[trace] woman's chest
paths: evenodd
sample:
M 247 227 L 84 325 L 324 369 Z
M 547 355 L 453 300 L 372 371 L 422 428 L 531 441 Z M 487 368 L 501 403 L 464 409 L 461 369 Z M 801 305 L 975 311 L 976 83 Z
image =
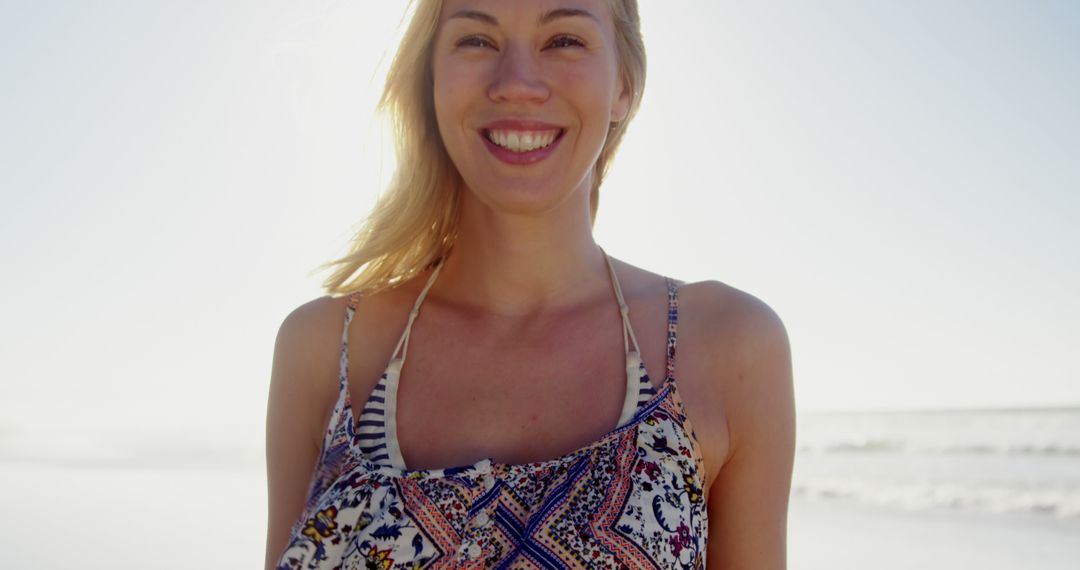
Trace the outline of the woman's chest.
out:
M 412 331 L 407 358 L 401 370 L 394 402 L 396 436 L 409 469 L 449 467 L 491 457 L 502 463 L 524 463 L 556 457 L 592 443 L 616 427 L 630 387 L 626 367 L 626 349 L 618 315 L 600 314 L 581 319 L 541 324 L 497 338 L 432 317 L 418 322 Z M 728 435 L 716 384 L 723 381 L 723 371 L 710 370 L 708 356 L 692 325 L 681 330 L 675 373 L 691 428 L 704 458 L 706 482 L 711 483 L 727 456 Z M 361 410 L 394 350 L 396 335 L 382 334 L 361 322 L 350 337 L 349 385 L 356 409 Z M 633 322 L 643 362 L 653 389 L 659 391 L 667 371 L 668 340 L 665 311 L 633 310 Z
M 625 353 L 620 339 L 570 334 L 557 343 L 538 337 L 531 341 L 495 346 L 479 342 L 455 342 L 452 336 L 436 342 L 430 338 L 425 350 L 412 352 L 402 368 L 396 394 L 396 433 L 405 460 L 409 468 L 436 468 L 470 463 L 486 457 L 507 464 L 541 461 L 556 457 L 590 444 L 616 427 L 622 412 L 628 389 L 638 390 L 638 379 L 629 387 Z

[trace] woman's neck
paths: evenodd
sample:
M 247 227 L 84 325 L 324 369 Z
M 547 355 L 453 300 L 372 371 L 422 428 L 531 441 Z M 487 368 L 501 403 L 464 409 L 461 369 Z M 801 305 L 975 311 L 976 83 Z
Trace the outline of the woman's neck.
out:
M 564 208 L 538 215 L 522 215 L 493 212 L 482 207 L 465 207 L 453 249 L 445 262 L 432 294 L 451 302 L 507 317 L 525 316 L 574 305 L 593 297 L 602 289 L 610 289 L 610 279 L 604 255 L 593 238 L 586 204 L 585 210 Z

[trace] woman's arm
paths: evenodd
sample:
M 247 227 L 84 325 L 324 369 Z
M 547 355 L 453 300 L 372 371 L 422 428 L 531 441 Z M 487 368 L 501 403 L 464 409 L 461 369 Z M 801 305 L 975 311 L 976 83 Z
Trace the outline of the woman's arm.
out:
M 728 458 L 711 486 L 708 509 L 709 529 L 708 567 L 729 570 L 782 570 L 786 568 L 786 524 L 795 446 L 795 415 L 790 350 L 786 330 L 778 317 L 766 304 L 747 295 L 728 316 L 734 318 L 736 334 L 717 337 L 724 343 L 711 352 L 717 356 L 717 373 L 723 377 L 723 405 L 730 435 Z
M 301 306 L 286 318 L 279 329 L 275 345 L 267 410 L 266 445 L 268 491 L 268 518 L 265 561 L 266 569 L 272 569 L 286 545 L 290 528 L 302 512 L 311 475 L 320 449 L 326 385 L 335 386 L 333 365 L 338 343 L 330 317 L 332 300 L 323 298 Z

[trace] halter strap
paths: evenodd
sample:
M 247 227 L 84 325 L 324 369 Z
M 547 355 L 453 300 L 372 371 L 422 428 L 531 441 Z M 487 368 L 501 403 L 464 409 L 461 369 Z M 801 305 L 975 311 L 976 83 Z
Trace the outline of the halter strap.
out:
M 397 437 L 397 391 L 411 333 L 411 328 L 419 313 L 420 307 L 444 264 L 440 259 L 414 303 L 404 330 L 383 374 L 366 401 L 357 423 L 348 427 L 351 433 L 355 429 L 354 437 L 361 453 L 375 463 L 389 465 L 401 469 L 406 468 Z M 629 311 L 611 260 L 601 248 L 606 261 L 624 325 L 624 348 L 627 364 L 627 384 L 623 407 L 617 426 L 624 426 L 635 417 L 642 405 L 650 401 L 656 393 L 646 373 L 640 355 L 640 349 L 629 320 Z M 342 339 L 341 364 L 341 389 L 350 422 L 354 416 L 348 394 L 347 373 L 348 352 L 347 347 L 347 329 L 355 311 L 360 295 L 356 294 L 349 299 Z M 668 278 L 669 297 L 667 383 L 673 381 L 675 334 L 677 307 L 675 282 Z M 629 350 L 632 342 L 634 351 Z
M 619 281 L 610 258 L 602 248 L 601 249 L 608 267 L 623 323 L 624 343 L 624 353 L 629 354 L 630 352 L 629 346 L 632 340 L 634 348 L 634 352 L 640 353 L 639 345 L 630 323 L 629 316 L 629 308 L 624 299 Z
M 631 354 L 630 345 L 633 344 L 633 352 L 640 354 L 640 348 L 629 319 L 629 308 L 625 301 L 618 278 L 610 258 L 602 248 L 600 248 L 608 268 L 623 323 L 624 349 L 624 354 Z M 416 299 L 410 312 L 406 326 L 391 356 L 391 360 L 398 358 L 399 351 L 402 365 L 407 355 L 408 343 L 411 336 L 411 329 L 419 313 L 420 307 L 430 289 L 434 283 L 443 265 L 443 260 L 440 260 L 429 277 L 424 287 Z
M 678 284 L 671 277 L 666 277 L 668 293 L 668 307 L 666 361 L 666 374 L 665 383 L 674 377 L 674 369 L 677 341 L 678 301 Z M 625 301 L 618 278 L 610 258 L 601 247 L 611 278 L 623 323 L 624 353 L 630 354 L 630 345 L 633 344 L 634 352 L 640 354 L 640 348 L 629 319 L 629 308 Z M 400 351 L 402 364 L 406 356 L 412 326 L 419 313 L 419 308 L 442 268 L 443 260 L 439 260 L 413 305 L 407 324 L 390 359 L 395 359 Z M 347 339 L 348 322 L 351 318 L 361 295 L 356 293 L 349 296 L 346 326 L 342 336 L 343 345 Z
M 432 286 L 440 271 L 443 263 L 441 258 L 429 277 L 424 287 L 418 296 L 409 315 L 407 324 L 403 333 L 399 340 L 390 360 L 396 359 L 400 350 L 401 353 L 400 359 L 403 363 L 407 354 L 408 343 L 411 333 L 412 326 L 419 313 L 420 307 L 428 292 Z

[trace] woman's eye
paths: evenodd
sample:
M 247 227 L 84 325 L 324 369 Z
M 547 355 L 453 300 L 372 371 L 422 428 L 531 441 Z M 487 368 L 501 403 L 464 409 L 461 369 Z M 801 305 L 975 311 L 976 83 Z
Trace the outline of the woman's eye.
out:
M 489 40 L 481 36 L 469 36 L 459 40 L 456 44 L 457 47 L 474 47 L 483 48 L 494 47 L 494 44 Z
M 559 48 L 572 47 L 584 47 L 584 42 L 573 36 L 564 35 L 553 38 L 549 44 L 549 47 Z

